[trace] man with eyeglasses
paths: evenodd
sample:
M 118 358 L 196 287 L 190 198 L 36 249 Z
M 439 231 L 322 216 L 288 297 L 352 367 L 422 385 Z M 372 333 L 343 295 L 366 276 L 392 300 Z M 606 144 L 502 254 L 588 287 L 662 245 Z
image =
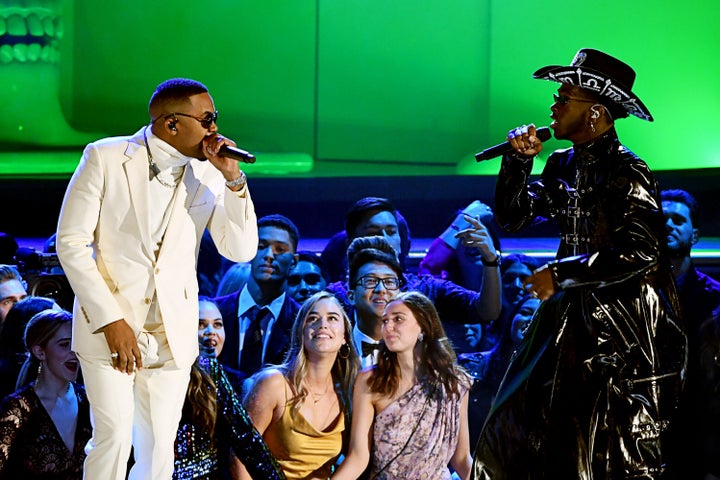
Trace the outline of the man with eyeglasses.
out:
M 665 230 L 657 184 L 646 163 L 621 144 L 614 127 L 615 120 L 632 115 L 651 122 L 653 118 L 646 107 L 631 90 L 636 76 L 631 66 L 598 50 L 580 49 L 570 66 L 548 66 L 536 71 L 532 77 L 560 83 L 550 114 L 555 138 L 572 142 L 572 147 L 551 153 L 539 180 L 528 182 L 534 158 L 543 148 L 533 125 L 513 129 L 507 137 L 514 150 L 503 157 L 495 193 L 495 215 L 502 228 L 513 232 L 552 217 L 562 233 L 557 259 L 535 270 L 524 282 L 526 290 L 544 300 L 511 362 L 476 447 L 472 479 L 539 478 L 662 478 L 667 470 L 665 445 L 683 379 L 686 343 L 665 245 Z
M 392 246 L 384 237 L 374 236 L 356 238 L 350 245 L 347 252 L 349 269 L 347 292 L 347 297 L 352 306 L 349 315 L 354 324 L 353 339 L 361 360 L 362 368 L 376 364 L 380 341 L 382 337 L 382 318 L 385 307 L 399 292 L 404 283 L 403 271 Z
M 131 136 L 104 139 L 88 145 L 68 187 L 60 214 L 56 245 L 59 259 L 75 294 L 72 346 L 80 361 L 93 417 L 93 435 L 86 448 L 85 479 L 124 480 L 130 452 L 134 446 L 134 462 L 129 479 L 171 479 L 173 470 L 174 443 L 192 364 L 198 354 L 197 331 L 198 291 L 196 264 L 201 235 L 207 227 L 220 253 L 232 261 L 243 262 L 253 258 L 258 242 L 256 215 L 246 180 L 236 161 L 218 154 L 222 146 L 236 143 L 218 133 L 216 108 L 206 87 L 195 80 L 176 78 L 160 83 L 149 102 L 150 123 Z

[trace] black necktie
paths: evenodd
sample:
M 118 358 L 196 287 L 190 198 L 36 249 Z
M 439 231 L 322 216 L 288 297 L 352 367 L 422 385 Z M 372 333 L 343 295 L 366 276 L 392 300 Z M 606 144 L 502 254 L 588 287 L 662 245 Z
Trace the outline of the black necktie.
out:
M 244 337 L 241 355 L 240 370 L 245 373 L 250 375 L 258 371 L 262 366 L 263 334 L 263 320 L 267 317 L 270 312 L 268 308 L 261 308 L 255 305 L 248 312 L 246 316 L 250 321 Z
M 373 343 L 362 341 L 361 340 L 361 344 L 362 356 L 363 358 L 367 356 L 372 354 L 379 349 L 379 343 Z

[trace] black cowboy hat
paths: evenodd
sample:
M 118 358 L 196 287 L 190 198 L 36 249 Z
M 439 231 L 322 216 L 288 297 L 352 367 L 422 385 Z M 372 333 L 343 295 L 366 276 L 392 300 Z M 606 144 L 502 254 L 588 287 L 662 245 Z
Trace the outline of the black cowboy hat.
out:
M 635 71 L 627 64 L 603 52 L 592 49 L 580 49 L 575 56 L 570 66 L 561 66 L 553 65 L 544 67 L 538 70 L 533 74 L 533 78 L 542 79 L 573 85 L 586 89 L 611 100 L 623 108 L 630 114 L 647 121 L 653 121 L 653 117 L 647 108 L 637 96 L 631 91 L 636 75 Z

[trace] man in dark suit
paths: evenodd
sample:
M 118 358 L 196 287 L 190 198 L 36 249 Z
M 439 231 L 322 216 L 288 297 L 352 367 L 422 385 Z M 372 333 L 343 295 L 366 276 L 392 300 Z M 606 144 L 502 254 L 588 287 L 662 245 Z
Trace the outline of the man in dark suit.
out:
M 258 219 L 258 245 L 257 254 L 251 262 L 251 271 L 246 285 L 238 291 L 216 299 L 225 324 L 226 342 L 219 359 L 231 375 L 235 387 L 239 390 L 244 380 L 259 370 L 264 364 L 281 364 L 290 345 L 291 328 L 300 305 L 284 293 L 283 285 L 290 269 L 297 261 L 298 230 L 292 221 L 282 215 L 274 214 Z

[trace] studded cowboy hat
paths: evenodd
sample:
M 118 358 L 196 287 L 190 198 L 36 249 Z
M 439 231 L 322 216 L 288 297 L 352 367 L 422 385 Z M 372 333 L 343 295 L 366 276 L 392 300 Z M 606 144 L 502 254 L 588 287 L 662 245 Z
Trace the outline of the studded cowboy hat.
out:
M 630 114 L 647 121 L 653 121 L 653 117 L 647 108 L 637 96 L 631 91 L 636 75 L 635 71 L 627 64 L 603 52 L 592 49 L 580 49 L 575 56 L 570 66 L 561 66 L 553 65 L 544 67 L 538 70 L 533 74 L 533 78 L 543 79 L 576 86 L 591 91 L 616 103 Z

